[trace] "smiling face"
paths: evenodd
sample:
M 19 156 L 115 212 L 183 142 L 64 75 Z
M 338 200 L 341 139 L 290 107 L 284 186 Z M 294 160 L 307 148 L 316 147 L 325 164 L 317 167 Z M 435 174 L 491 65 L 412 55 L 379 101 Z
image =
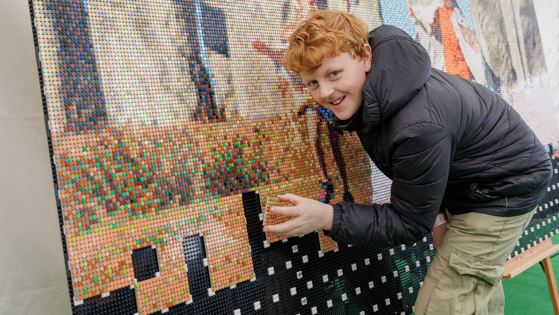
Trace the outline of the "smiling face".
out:
M 361 59 L 353 59 L 351 54 L 347 52 L 342 53 L 334 57 L 328 57 L 323 59 L 320 67 L 313 71 L 301 71 L 299 75 L 301 79 L 305 84 L 313 99 L 323 107 L 331 110 L 338 119 L 346 120 L 352 117 L 358 110 L 361 105 L 363 98 L 362 88 L 365 82 L 367 73 L 371 67 L 371 62 L 372 54 L 370 45 L 365 45 L 363 55 Z

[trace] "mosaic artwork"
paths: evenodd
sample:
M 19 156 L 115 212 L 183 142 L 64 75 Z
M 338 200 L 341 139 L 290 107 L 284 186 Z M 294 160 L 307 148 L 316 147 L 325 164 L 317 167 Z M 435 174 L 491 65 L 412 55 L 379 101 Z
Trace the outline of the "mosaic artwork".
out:
M 301 237 L 288 238 L 262 232 L 262 226 L 286 219 L 266 215 L 267 206 L 278 203 L 277 194 L 291 193 L 333 204 L 343 200 L 365 204 L 390 202 L 390 181 L 371 162 L 354 133 L 337 134 L 329 125 L 334 115 L 313 102 L 297 75 L 282 67 L 282 57 L 292 30 L 314 10 L 333 9 L 351 12 L 362 18 L 372 30 L 383 23 L 400 26 L 430 51 L 434 67 L 489 86 L 519 111 L 543 143 L 558 143 L 559 129 L 554 112 L 534 8 L 530 0 L 310 0 L 261 0 L 239 1 L 197 0 L 32 0 L 30 6 L 70 294 L 73 314 L 412 314 L 414 302 L 434 252 L 431 235 L 411 246 L 377 249 L 358 248 L 334 242 L 321 231 Z M 537 215 L 514 251 L 518 253 L 557 232 L 556 213 L 559 209 L 559 178 L 555 177 Z
M 546 193 L 531 221 L 521 236 L 511 254 L 509 259 L 518 255 L 554 235 L 559 233 L 559 173 L 559 158 L 552 155 L 553 176 L 551 182 L 551 184 Z

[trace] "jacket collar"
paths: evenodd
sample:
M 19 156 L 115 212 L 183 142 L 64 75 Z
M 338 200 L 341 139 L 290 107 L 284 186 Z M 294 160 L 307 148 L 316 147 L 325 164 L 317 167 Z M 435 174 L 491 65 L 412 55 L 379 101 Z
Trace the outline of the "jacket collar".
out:
M 352 131 L 367 132 L 369 119 L 368 115 L 368 111 L 365 111 L 362 104 L 358 110 L 350 119 L 346 120 L 341 120 L 334 116 L 334 120 L 332 124 L 336 131 L 340 132 L 341 134 L 343 130 Z

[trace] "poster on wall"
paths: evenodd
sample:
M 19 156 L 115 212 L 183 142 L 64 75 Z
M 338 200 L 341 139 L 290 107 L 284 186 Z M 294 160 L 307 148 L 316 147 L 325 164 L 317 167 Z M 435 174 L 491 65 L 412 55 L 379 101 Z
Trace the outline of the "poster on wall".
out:
M 523 115 L 543 143 L 557 142 L 559 133 L 556 116 L 542 114 L 554 110 L 532 1 L 402 0 L 261 0 L 239 1 L 195 0 L 32 0 L 30 4 L 43 99 L 72 309 L 77 314 L 412 314 L 414 302 L 434 252 L 431 235 L 411 246 L 377 249 L 358 248 L 336 243 L 320 231 L 300 237 L 285 238 L 263 233 L 266 205 L 278 194 L 291 193 L 333 204 L 342 200 L 365 204 L 390 202 L 390 181 L 375 168 L 354 133 L 337 134 L 329 125 L 334 115 L 314 102 L 297 76 L 282 67 L 282 57 L 292 31 L 315 10 L 332 9 L 355 13 L 372 29 L 382 24 L 393 24 L 405 30 L 429 51 L 435 67 L 491 87 Z

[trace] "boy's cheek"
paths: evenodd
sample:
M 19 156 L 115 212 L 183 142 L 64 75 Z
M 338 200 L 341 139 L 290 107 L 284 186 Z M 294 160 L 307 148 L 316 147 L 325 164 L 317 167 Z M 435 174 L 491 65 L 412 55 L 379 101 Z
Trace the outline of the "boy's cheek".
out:
M 317 97 L 315 97 L 315 96 L 310 90 L 309 93 L 314 101 L 318 103 L 320 105 L 324 107 L 326 107 L 325 104 L 323 104 L 321 103 L 319 98 Z

